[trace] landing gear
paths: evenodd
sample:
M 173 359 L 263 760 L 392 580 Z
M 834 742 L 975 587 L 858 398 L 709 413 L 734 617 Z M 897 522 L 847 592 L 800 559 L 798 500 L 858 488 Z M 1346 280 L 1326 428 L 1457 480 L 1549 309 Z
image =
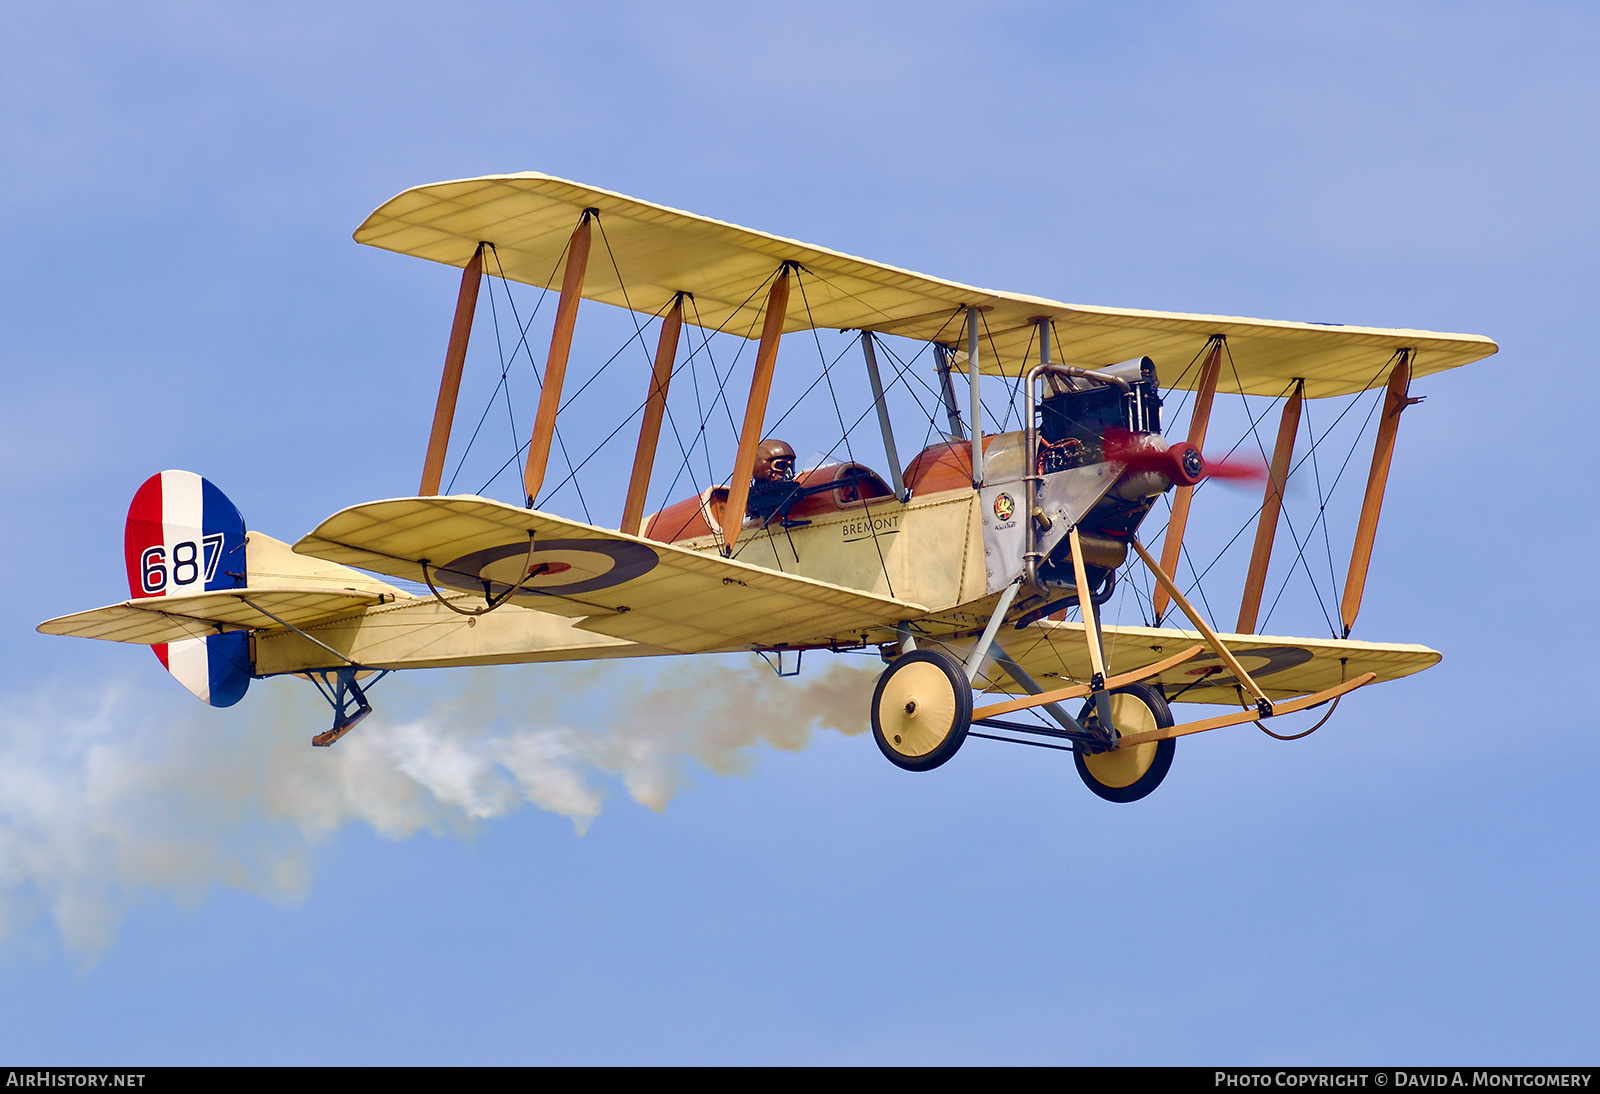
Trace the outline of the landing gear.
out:
M 962 663 L 938 648 L 911 652 L 895 659 L 880 677 L 873 698 L 871 717 L 874 738 L 883 754 L 898 767 L 914 771 L 928 771 L 941 765 L 953 757 L 967 736 L 973 709 L 972 690 Z
M 1175 751 L 1175 740 L 1169 738 L 1091 754 L 1080 744 L 1074 748 L 1075 765 L 1082 780 L 1091 791 L 1105 800 L 1122 803 L 1139 800 L 1154 791 L 1166 777 Z M 1142 683 L 1134 683 L 1113 691 L 1109 697 L 1113 723 L 1120 734 L 1125 735 L 1172 726 L 1174 722 L 1167 702 L 1157 690 Z M 1098 727 L 1098 718 L 1090 702 L 1080 717 L 1086 728 Z

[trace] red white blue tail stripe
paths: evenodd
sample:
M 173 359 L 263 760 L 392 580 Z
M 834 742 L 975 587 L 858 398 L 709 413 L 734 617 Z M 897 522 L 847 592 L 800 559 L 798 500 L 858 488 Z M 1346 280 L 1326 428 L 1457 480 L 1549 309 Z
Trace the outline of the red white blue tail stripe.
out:
M 131 595 L 137 599 L 246 587 L 245 525 L 242 516 L 227 497 L 210 482 L 191 472 L 171 470 L 152 476 L 137 490 L 129 511 L 125 531 L 125 554 Z M 206 635 L 198 623 L 196 637 L 153 646 L 156 655 L 175 678 L 199 698 L 218 708 L 232 705 L 244 696 L 252 675 L 247 634 L 237 632 Z

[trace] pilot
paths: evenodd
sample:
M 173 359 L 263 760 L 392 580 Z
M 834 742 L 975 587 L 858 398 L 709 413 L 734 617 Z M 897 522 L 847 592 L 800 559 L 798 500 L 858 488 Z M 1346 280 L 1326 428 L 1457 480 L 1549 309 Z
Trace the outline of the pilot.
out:
M 765 523 L 775 516 L 782 517 L 799 493 L 798 485 L 795 481 L 796 454 L 789 444 L 774 438 L 761 440 L 757 448 L 747 508 L 749 515 L 760 519 Z
M 794 479 L 796 457 L 792 447 L 781 440 L 770 438 L 761 441 L 757 448 L 753 476 L 753 483 L 770 482 L 784 482 Z

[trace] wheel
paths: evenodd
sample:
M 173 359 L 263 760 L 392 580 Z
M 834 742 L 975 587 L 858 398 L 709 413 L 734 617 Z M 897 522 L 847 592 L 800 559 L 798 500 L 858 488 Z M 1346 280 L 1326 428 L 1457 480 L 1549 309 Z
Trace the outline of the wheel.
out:
M 1105 800 L 1122 803 L 1139 800 L 1154 791 L 1166 777 L 1175 752 L 1175 739 L 1170 738 L 1087 755 L 1080 746 L 1074 749 L 1075 766 L 1082 780 L 1091 791 Z M 1136 683 L 1112 691 L 1110 701 L 1113 721 L 1118 731 L 1125 735 L 1174 725 L 1169 705 L 1158 691 L 1148 685 Z M 1091 700 L 1078 719 L 1087 725 L 1099 723 Z
M 911 651 L 893 661 L 880 677 L 874 693 L 871 717 L 874 738 L 883 754 L 896 765 L 907 770 L 926 771 L 944 764 L 955 754 L 967 736 L 972 714 L 972 691 L 963 665 L 949 654 L 935 648 Z

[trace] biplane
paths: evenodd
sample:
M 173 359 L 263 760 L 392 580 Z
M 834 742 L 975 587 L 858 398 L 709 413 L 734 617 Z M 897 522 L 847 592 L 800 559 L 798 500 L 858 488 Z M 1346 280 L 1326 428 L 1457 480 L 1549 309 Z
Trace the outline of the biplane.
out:
M 741 651 L 760 652 L 784 675 L 804 651 L 865 652 L 885 662 L 866 716 L 883 756 L 907 771 L 939 768 L 972 736 L 1070 750 L 1083 783 L 1108 801 L 1139 800 L 1166 777 L 1178 737 L 1253 721 L 1272 734 L 1276 718 L 1336 703 L 1351 691 L 1425 670 L 1441 656 L 1425 646 L 1354 640 L 1399 422 L 1416 378 L 1488 357 L 1498 347 L 1480 336 L 1073 305 L 943 280 L 530 171 L 416 186 L 383 203 L 354 233 L 357 242 L 463 269 L 417 495 L 365 502 L 334 513 L 292 545 L 250 529 L 224 493 L 194 473 L 165 470 L 138 488 L 125 527 L 130 600 L 46 621 L 39 631 L 150 645 L 175 678 L 213 706 L 237 703 L 252 679 L 288 675 L 311 679 L 333 706 L 333 725 L 312 743 L 331 746 L 372 709 L 368 693 L 382 674 L 403 669 Z M 1333 633 L 1322 639 L 1255 633 L 1303 414 L 1313 401 L 1376 393 L 1376 439 Z M 497 282 L 556 296 L 547 355 L 535 362 L 537 407 L 511 463 L 522 477 L 516 501 L 440 491 L 481 285 Z M 580 301 L 629 312 L 648 370 L 604 384 L 607 398 L 640 425 L 617 528 L 557 514 L 547 498 Z M 1282 404 L 1276 444 L 1262 461 L 1253 546 L 1235 627 L 1220 632 L 1178 577 L 1196 489 L 1231 469 L 1203 452 L 1218 393 Z M 800 465 L 768 423 L 780 342 L 824 330 L 858 342 L 887 474 L 853 457 Z M 695 329 L 756 347 L 731 460 L 702 487 L 645 513 L 670 396 Z M 918 375 L 937 430 L 903 463 L 885 391 Z M 1113 591 L 1143 588 L 1140 623 L 1107 620 Z M 1163 408 L 1180 394 L 1189 413 L 1182 439 L 1163 437 Z M 1173 703 L 1221 704 L 1225 713 L 1179 723 Z M 1142 529 L 1153 512 L 1166 516 L 1158 551 L 1146 546 Z

